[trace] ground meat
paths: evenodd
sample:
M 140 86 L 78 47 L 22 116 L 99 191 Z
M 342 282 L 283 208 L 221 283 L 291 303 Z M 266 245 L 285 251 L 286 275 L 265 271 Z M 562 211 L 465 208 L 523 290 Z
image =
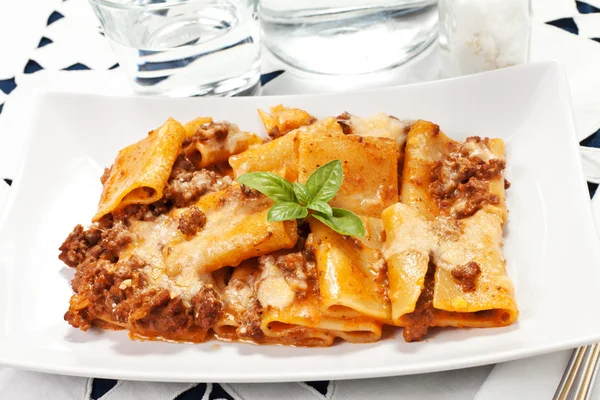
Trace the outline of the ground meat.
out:
M 84 291 L 86 287 L 93 282 L 93 271 L 91 274 L 87 272 L 92 268 L 94 268 L 98 260 L 88 261 L 86 260 L 81 263 L 77 265 L 73 280 L 71 282 L 71 286 L 75 293 L 79 293 Z
M 133 334 L 146 337 L 160 337 L 173 340 L 202 341 L 220 314 L 223 306 L 214 289 L 204 289 L 192 299 L 192 304 L 188 305 L 178 297 L 172 298 L 168 290 L 148 286 L 148 278 L 143 270 L 147 263 L 135 255 L 119 261 L 119 253 L 135 239 L 127 229 L 133 221 L 153 221 L 158 216 L 169 212 L 174 205 L 184 206 L 206 193 L 224 189 L 233 182 L 223 171 L 219 173 L 207 170 L 198 170 L 184 157 L 179 157 L 173 170 L 163 198 L 155 203 L 146 205 L 130 205 L 117 212 L 107 215 L 87 230 L 78 225 L 60 248 L 60 259 L 70 266 L 76 268 L 75 276 L 71 283 L 75 294 L 72 298 L 70 307 L 64 317 L 72 326 L 85 330 L 93 326 L 112 327 L 109 321 L 114 321 L 115 327 L 128 326 Z M 179 227 L 185 234 L 192 234 L 203 228 L 206 218 L 199 208 L 192 207 L 182 215 Z M 220 137 L 216 129 L 213 134 Z
M 451 272 L 453 278 L 459 282 L 464 292 L 469 292 L 476 290 L 476 283 L 478 278 L 481 273 L 481 269 L 477 263 L 472 261 L 464 265 L 460 265 L 453 268 Z
M 163 198 L 152 204 L 132 204 L 127 206 L 122 210 L 113 213 L 113 219 L 116 221 L 121 221 L 128 226 L 134 221 L 154 221 L 157 217 L 170 211 L 172 207 L 172 203 Z
M 502 173 L 505 167 L 505 161 L 493 158 L 486 161 L 479 157 L 471 155 L 470 151 L 465 144 L 458 144 L 450 143 L 448 153 L 435 163 L 431 171 L 431 182 L 429 186 L 430 193 L 442 211 L 459 218 L 469 217 L 487 204 L 499 204 L 500 200 L 498 196 L 492 193 L 489 184 L 490 180 L 498 178 Z M 476 143 L 487 147 L 487 141 L 478 137 L 467 138 L 467 144 Z
M 129 326 L 132 334 L 151 338 L 160 337 L 166 339 L 191 341 L 195 342 L 204 340 L 206 333 L 214 324 L 222 309 L 222 304 L 213 287 L 205 287 L 192 299 L 191 306 L 186 305 L 179 297 L 171 298 L 170 292 L 166 289 L 147 287 L 148 280 L 143 269 L 147 264 L 141 259 L 134 255 L 128 258 L 114 263 L 105 258 L 95 259 L 88 257 L 78 265 L 72 285 L 76 293 L 71 300 L 69 309 L 63 318 L 73 326 L 85 330 L 94 325 L 98 319 L 103 320 L 114 321 L 118 324 Z M 118 243 L 119 234 L 115 232 L 111 237 Z
M 177 171 L 183 170 L 188 171 L 194 170 L 196 169 L 194 163 L 187 158 L 183 153 L 182 153 L 177 156 L 177 157 L 175 162 L 172 168 L 172 172 Z
M 194 320 L 191 308 L 187 306 L 179 297 L 169 298 L 168 291 L 164 290 L 154 297 L 156 303 L 152 305 L 149 313 L 140 319 L 135 320 L 132 324 L 132 334 L 148 338 L 160 338 L 170 340 L 198 342 L 204 340 L 207 331 L 198 326 L 194 325 Z M 162 293 L 166 292 L 166 296 Z
M 195 134 L 201 137 L 203 141 L 214 139 L 218 141 L 222 141 L 228 136 L 231 125 L 227 123 L 223 122 L 212 122 L 204 128 Z
M 88 257 L 90 249 L 94 247 L 99 241 L 101 237 L 101 232 L 97 229 L 93 228 L 86 230 L 80 225 L 77 225 L 64 242 L 59 248 L 60 253 L 59 258 L 62 261 L 67 265 L 74 268 Z
M 302 250 L 305 256 L 307 261 L 312 262 L 316 261 L 315 253 L 316 255 L 316 248 L 314 244 L 312 238 L 312 234 L 307 237 L 301 235 L 298 240 L 298 244 Z
M 213 122 L 204 125 L 191 136 L 184 139 L 181 149 L 180 156 L 176 162 L 176 166 L 179 167 L 183 166 L 188 170 L 194 170 L 196 166 L 200 165 L 202 158 L 202 156 L 198 150 L 197 145 L 200 142 L 206 142 L 210 141 L 215 142 L 223 142 L 227 137 L 233 125 L 223 122 Z M 190 163 L 193 167 L 189 167 Z
M 344 135 L 348 135 L 353 133 L 352 127 L 351 126 L 348 121 L 351 119 L 351 114 L 347 113 L 349 112 L 345 112 L 336 117 L 337 121 L 340 126 L 342 130 Z
M 92 323 L 94 318 L 91 318 L 88 314 L 86 309 L 80 311 L 76 311 L 68 310 L 64 315 L 64 320 L 72 326 L 79 329 L 83 331 L 87 331 L 88 329 L 92 327 Z
M 133 288 L 145 288 L 145 278 L 140 270 L 146 265 L 140 258 L 134 255 L 126 259 L 117 261 L 113 252 L 118 252 L 121 246 L 130 241 L 129 235 L 120 224 L 102 233 L 102 237 L 95 246 L 90 249 L 85 260 L 78 264 L 76 270 L 74 278 L 71 283 L 73 289 L 76 293 L 71 300 L 71 306 L 64 319 L 74 326 L 86 330 L 93 322 L 98 317 L 108 318 L 112 316 L 115 321 L 124 322 L 123 318 L 115 318 L 113 312 L 124 302 L 132 297 L 134 292 Z M 101 255 L 92 254 L 96 249 L 100 249 Z M 85 299 L 86 307 L 81 307 L 81 299 Z M 75 307 L 74 299 L 79 299 Z M 128 308 L 126 303 L 121 309 Z M 109 250 L 103 246 L 109 246 Z
M 234 126 L 226 122 L 211 122 L 201 126 L 193 135 L 186 138 L 181 146 L 184 148 L 190 144 L 198 142 L 204 142 L 212 140 L 222 141 L 228 136 L 230 128 Z
M 126 231 L 126 227 L 121 223 L 117 223 L 108 228 L 100 229 L 100 225 L 91 227 L 85 230 L 81 225 L 77 225 L 65 241 L 59 248 L 59 259 L 67 265 L 71 267 L 75 267 L 87 260 L 89 262 L 103 258 L 110 259 L 116 262 L 119 251 L 132 241 L 132 235 Z
M 207 193 L 219 191 L 228 188 L 232 183 L 232 179 L 227 176 L 222 176 L 208 169 L 204 169 L 197 171 L 191 171 L 180 169 L 173 172 L 167 185 L 164 190 L 164 199 L 171 202 L 177 207 L 185 207 L 197 200 L 203 195 Z
M 431 262 L 429 265 L 428 271 L 425 277 L 424 286 L 413 312 L 404 316 L 404 317 L 407 322 L 403 332 L 403 336 L 406 342 L 421 341 L 426 335 L 434 320 L 434 309 L 433 304 L 435 267 Z
M 286 255 L 277 257 L 275 262 L 276 266 L 283 270 L 285 272 L 293 272 L 297 270 L 301 270 L 305 268 L 305 265 L 307 261 L 305 255 L 301 252 L 297 252 L 293 253 L 290 253 Z
M 256 342 L 260 342 L 264 335 L 261 326 L 263 309 L 257 299 L 246 311 L 240 318 L 240 325 L 237 329 L 237 333 L 240 338 Z
M 116 268 L 113 274 L 118 278 L 122 280 L 128 279 L 132 277 L 132 272 L 141 269 L 148 264 L 135 254 L 124 260 L 120 261 L 116 263 Z
M 246 198 L 250 199 L 254 198 L 254 199 L 259 197 L 260 196 L 260 192 L 259 191 L 248 186 L 243 184 L 240 184 L 240 188 L 242 193 Z
M 465 184 L 460 184 L 455 192 L 455 197 L 451 199 L 445 199 L 439 202 L 440 206 L 450 210 L 453 217 L 460 219 L 468 217 L 474 214 L 486 205 L 496 205 L 500 204 L 500 197 L 490 192 L 488 184 L 484 181 L 471 179 Z
M 102 232 L 99 245 L 104 249 L 107 256 L 113 259 L 118 259 L 118 255 L 121 250 L 133 241 L 133 237 L 124 224 L 120 222 L 116 222 L 112 228 Z
M 115 283 L 115 278 L 106 270 L 106 265 L 111 264 L 109 260 L 99 259 L 93 260 L 89 258 L 78 264 L 74 278 L 71 283 L 73 290 L 77 293 L 72 297 L 69 311 L 64 315 L 65 320 L 75 327 L 78 327 L 84 330 L 90 327 L 97 315 L 101 315 L 106 313 L 105 306 L 108 291 Z M 84 298 L 86 306 L 82 308 Z
M 287 283 L 295 292 L 297 298 L 302 298 L 311 293 L 318 296 L 319 290 L 318 278 L 316 266 L 313 253 L 302 247 L 302 240 L 298 247 L 298 251 L 275 257 L 275 265 L 282 271 Z
M 142 268 L 146 266 L 146 262 L 134 254 L 124 261 L 132 271 L 134 271 Z
M 190 236 L 194 235 L 203 229 L 206 223 L 206 216 L 197 206 L 192 206 L 187 210 L 183 213 L 179 219 L 179 223 L 178 228 L 183 234 Z
M 194 324 L 204 330 L 208 330 L 212 328 L 222 313 L 223 307 L 223 303 L 214 288 L 210 284 L 202 287 L 198 293 L 191 299 L 192 312 L 194 320 Z

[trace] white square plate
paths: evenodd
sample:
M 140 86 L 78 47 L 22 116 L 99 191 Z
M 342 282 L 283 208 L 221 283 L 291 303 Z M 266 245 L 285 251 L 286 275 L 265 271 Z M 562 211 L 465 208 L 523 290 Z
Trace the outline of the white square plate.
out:
M 600 283 L 599 249 L 572 121 L 568 87 L 562 67 L 554 62 L 528 65 L 458 79 L 358 93 L 316 96 L 180 99 L 48 94 L 39 98 L 26 155 L 0 223 L 0 363 L 48 372 L 127 379 L 167 381 L 242 382 L 344 379 L 420 373 L 473 366 L 519 358 L 600 341 L 600 318 L 596 318 Z M 110 165 L 119 149 L 138 140 L 170 116 L 184 122 L 202 114 L 233 121 L 246 130 L 263 131 L 256 110 L 281 103 L 305 109 L 317 116 L 337 115 L 345 111 L 365 116 L 382 111 L 401 118 L 431 119 L 453 138 L 462 139 L 470 135 L 499 137 L 507 141 L 507 177 L 513 185 L 508 192 L 509 221 L 504 234 L 508 273 L 515 283 L 517 301 L 521 312 L 517 323 L 507 328 L 436 330 L 423 343 L 405 343 L 398 331 L 377 343 L 360 345 L 344 343 L 328 348 L 300 348 L 212 342 L 197 345 L 131 341 L 126 332 L 78 331 L 62 320 L 72 293 L 69 282 L 73 272 L 57 259 L 57 249 L 76 223 L 90 222 L 101 191 L 99 179 L 104 167 Z

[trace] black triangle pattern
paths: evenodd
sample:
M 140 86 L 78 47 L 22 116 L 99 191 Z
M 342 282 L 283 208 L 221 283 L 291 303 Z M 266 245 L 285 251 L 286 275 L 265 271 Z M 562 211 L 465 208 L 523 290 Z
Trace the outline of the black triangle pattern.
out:
M 60 19 L 64 18 L 64 15 L 57 11 L 54 11 L 49 17 L 47 21 L 47 25 L 50 25 Z
M 92 384 L 92 390 L 90 396 L 91 400 L 98 400 L 103 396 L 111 389 L 116 385 L 117 381 L 108 379 L 94 378 Z
M 580 1 L 576 1 L 576 5 L 578 10 L 581 14 L 598 13 L 600 13 L 600 8 L 594 6 L 584 2 Z
M 261 85 L 264 86 L 271 81 L 279 76 L 285 72 L 286 71 L 281 70 L 277 70 L 269 73 L 263 74 L 260 76 Z
M 91 69 L 87 66 L 81 63 L 77 63 L 70 66 L 63 69 L 63 70 L 67 71 L 84 70 L 89 70 Z
M 547 24 L 560 28 L 569 32 L 573 34 L 578 35 L 579 31 L 577 26 L 573 18 L 561 18 L 563 19 L 559 19 L 547 22 Z
M 24 73 L 27 74 L 31 74 L 43 69 L 43 68 L 40 64 L 35 61 L 30 59 L 27 63 L 24 69 Z
M 40 39 L 40 41 L 37 47 L 40 48 L 52 43 L 54 42 L 50 39 L 44 36 Z
M 0 91 L 1 91 L 8 95 L 9 94 L 17 87 L 16 82 L 14 76 L 13 78 L 6 79 L 4 80 L 0 80 Z

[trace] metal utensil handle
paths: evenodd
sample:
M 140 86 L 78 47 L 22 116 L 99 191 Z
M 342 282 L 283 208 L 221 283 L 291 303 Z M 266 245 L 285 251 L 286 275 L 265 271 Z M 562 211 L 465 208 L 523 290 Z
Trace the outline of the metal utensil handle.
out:
M 566 369 L 554 395 L 553 400 L 587 400 L 590 396 L 592 387 L 597 374 L 598 366 L 598 362 L 600 358 L 600 342 L 592 345 L 577 348 L 573 352 Z

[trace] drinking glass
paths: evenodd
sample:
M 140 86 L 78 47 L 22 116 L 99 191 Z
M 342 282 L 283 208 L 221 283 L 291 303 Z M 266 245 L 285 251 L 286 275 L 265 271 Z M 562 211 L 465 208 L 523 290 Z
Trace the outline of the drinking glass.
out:
M 305 0 L 301 1 L 281 0 L 260 0 L 260 16 L 263 41 L 268 49 L 281 60 L 294 67 L 307 71 L 328 74 L 361 74 L 388 69 L 403 63 L 421 52 L 437 37 L 437 0 Z
M 102 25 L 104 33 L 109 40 L 117 56 L 121 68 L 130 78 L 134 90 L 141 94 L 164 95 L 177 97 L 211 95 L 224 96 L 257 94 L 260 88 L 260 46 L 255 0 L 89 0 Z

